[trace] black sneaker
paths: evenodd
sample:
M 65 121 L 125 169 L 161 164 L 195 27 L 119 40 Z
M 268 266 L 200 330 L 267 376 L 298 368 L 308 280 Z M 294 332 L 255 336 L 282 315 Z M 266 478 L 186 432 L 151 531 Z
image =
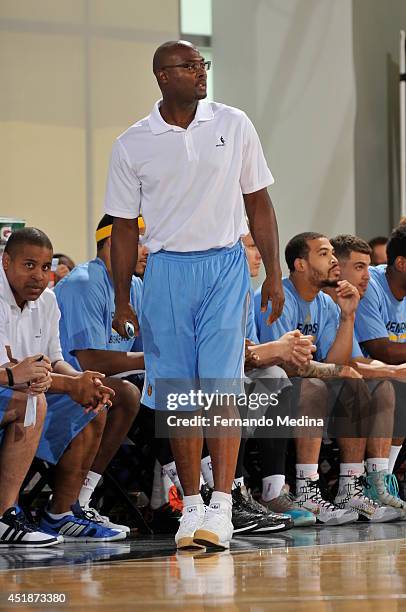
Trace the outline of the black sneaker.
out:
M 293 527 L 293 520 L 288 515 L 275 513 L 268 511 L 260 504 L 254 500 L 252 496 L 245 487 L 238 486 L 232 491 L 233 501 L 233 508 L 235 503 L 238 507 L 242 509 L 257 522 L 257 526 L 250 531 L 253 535 L 264 535 L 268 533 L 273 533 L 287 530 Z
M 33 548 L 44 547 L 59 544 L 60 540 L 58 537 L 44 533 L 29 523 L 23 511 L 16 505 L 6 510 L 0 520 L 0 546 L 21 547 L 29 547 Z
M 242 533 L 246 534 L 249 533 L 258 527 L 259 521 L 258 512 L 254 515 L 245 508 L 243 501 L 234 490 L 231 492 L 232 498 L 232 521 L 234 529 L 233 533 L 234 535 Z M 200 492 L 205 505 L 209 507 L 212 491 L 207 484 L 202 486 Z

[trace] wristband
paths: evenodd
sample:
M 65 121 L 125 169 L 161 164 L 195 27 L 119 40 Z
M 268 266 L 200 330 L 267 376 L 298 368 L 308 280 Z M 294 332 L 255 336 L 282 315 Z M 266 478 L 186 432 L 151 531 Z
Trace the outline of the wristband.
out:
M 7 374 L 8 380 L 8 385 L 11 387 L 13 387 L 15 383 L 14 384 L 14 379 L 13 374 L 11 369 L 6 367 L 5 369 Z

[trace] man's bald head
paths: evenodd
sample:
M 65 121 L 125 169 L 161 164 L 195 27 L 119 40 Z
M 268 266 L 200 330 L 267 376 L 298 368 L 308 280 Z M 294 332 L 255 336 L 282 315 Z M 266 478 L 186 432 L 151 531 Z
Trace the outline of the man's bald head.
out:
M 177 55 L 179 51 L 181 51 L 186 48 L 188 49 L 192 49 L 197 51 L 196 47 L 191 43 L 187 41 L 169 41 L 164 43 L 157 48 L 154 54 L 153 59 L 153 71 L 156 76 L 157 72 L 162 69 L 163 66 L 171 64 L 173 55 Z

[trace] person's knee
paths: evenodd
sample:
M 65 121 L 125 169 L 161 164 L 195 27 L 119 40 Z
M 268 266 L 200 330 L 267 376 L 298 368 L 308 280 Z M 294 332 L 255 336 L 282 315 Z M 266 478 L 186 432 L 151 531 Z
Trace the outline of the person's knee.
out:
M 120 380 L 115 388 L 116 395 L 113 402 L 113 405 L 118 405 L 125 409 L 126 413 L 134 418 L 137 414 L 139 409 L 140 403 L 140 392 L 136 386 L 128 381 L 124 380 Z
M 328 389 L 326 383 L 322 380 L 315 378 L 304 378 L 302 381 L 300 396 L 300 402 L 301 412 L 314 417 L 318 416 L 322 418 L 326 415 L 327 411 L 328 397 Z
M 388 380 L 384 380 L 379 383 L 373 392 L 372 396 L 375 402 L 379 406 L 380 410 L 390 411 L 394 410 L 396 400 L 396 396 L 394 387 L 392 383 Z

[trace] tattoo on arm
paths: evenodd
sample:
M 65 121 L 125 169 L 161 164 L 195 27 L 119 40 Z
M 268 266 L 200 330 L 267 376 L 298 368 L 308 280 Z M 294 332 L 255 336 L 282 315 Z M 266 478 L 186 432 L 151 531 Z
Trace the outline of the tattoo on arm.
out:
M 297 374 L 302 377 L 317 378 L 324 378 L 339 377 L 342 371 L 344 366 L 340 365 L 323 363 L 311 361 L 310 363 L 297 369 Z

